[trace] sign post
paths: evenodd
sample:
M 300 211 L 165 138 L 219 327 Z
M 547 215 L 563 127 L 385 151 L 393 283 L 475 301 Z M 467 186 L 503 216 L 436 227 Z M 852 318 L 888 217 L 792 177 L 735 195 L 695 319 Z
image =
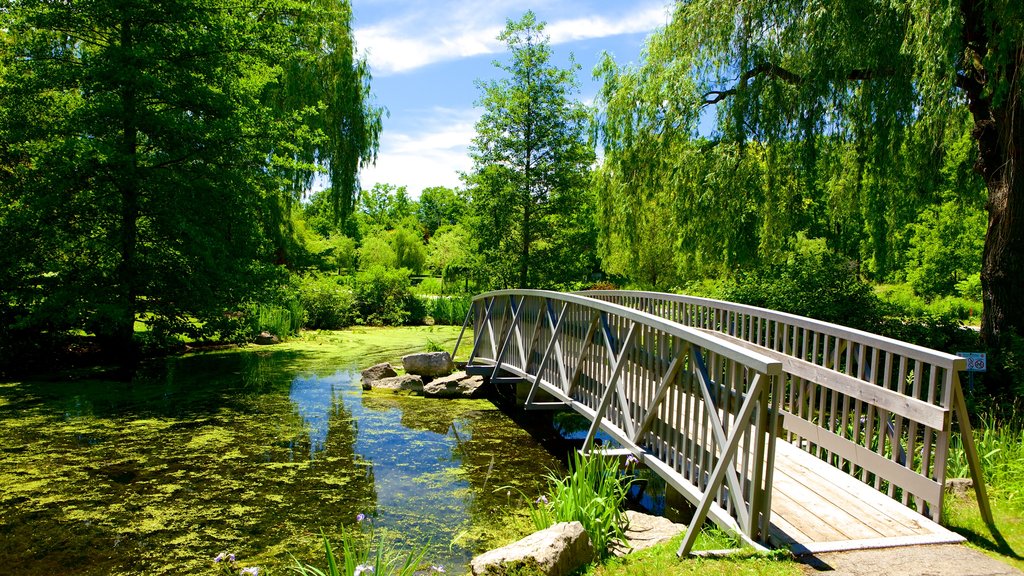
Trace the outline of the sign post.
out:
M 969 388 L 973 393 L 973 380 L 975 372 L 987 372 L 987 360 L 986 353 L 964 352 L 958 352 L 957 356 L 965 358 L 969 380 Z

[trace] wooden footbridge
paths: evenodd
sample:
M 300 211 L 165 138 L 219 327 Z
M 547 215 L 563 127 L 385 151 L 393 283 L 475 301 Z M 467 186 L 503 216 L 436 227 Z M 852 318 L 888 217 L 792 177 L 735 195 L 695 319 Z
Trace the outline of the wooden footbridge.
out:
M 531 384 L 525 408 L 571 407 L 591 421 L 584 448 L 590 450 L 597 430 L 602 430 L 691 502 L 696 510 L 679 552 L 688 554 L 706 518 L 754 547 L 786 546 L 799 553 L 960 541 L 964 539 L 939 525 L 953 418 L 957 417 L 983 517 L 992 522 L 958 376 L 966 367 L 962 358 L 844 327 L 759 308 L 680 295 L 626 291 L 596 291 L 572 294 L 532 290 L 505 290 L 477 295 L 463 329 L 472 324 L 475 339 L 467 368 L 496 380 L 513 379 Z

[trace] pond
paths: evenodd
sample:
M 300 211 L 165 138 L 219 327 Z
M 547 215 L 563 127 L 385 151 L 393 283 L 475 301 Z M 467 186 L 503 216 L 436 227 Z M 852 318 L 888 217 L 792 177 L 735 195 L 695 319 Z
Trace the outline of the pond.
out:
M 426 559 L 459 575 L 490 531 L 522 496 L 541 493 L 544 473 L 562 465 L 526 431 L 486 400 L 445 401 L 361 391 L 358 368 L 422 348 L 428 340 L 450 348 L 457 330 L 418 328 L 350 331 L 268 348 L 187 356 L 151 363 L 130 383 L 89 380 L 0 383 L 0 564 L 5 574 L 171 574 L 212 572 L 212 557 L 221 552 L 234 552 L 241 566 L 259 566 L 281 574 L 294 558 L 320 564 L 319 531 L 334 537 L 361 512 L 405 549 L 429 544 Z

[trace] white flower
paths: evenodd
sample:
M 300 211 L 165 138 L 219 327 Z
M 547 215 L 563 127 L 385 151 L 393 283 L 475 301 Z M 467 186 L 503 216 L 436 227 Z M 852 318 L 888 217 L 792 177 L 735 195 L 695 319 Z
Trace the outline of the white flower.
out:
M 359 576 L 365 573 L 373 573 L 374 569 L 372 565 L 368 564 L 361 564 L 356 566 L 354 572 L 353 576 Z

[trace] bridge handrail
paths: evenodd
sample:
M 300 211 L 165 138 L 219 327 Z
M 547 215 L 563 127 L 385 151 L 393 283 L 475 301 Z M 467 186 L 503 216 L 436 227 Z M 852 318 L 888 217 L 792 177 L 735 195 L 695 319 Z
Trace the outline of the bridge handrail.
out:
M 966 366 L 964 358 L 878 335 L 796 315 L 742 304 L 678 294 L 616 290 L 594 290 L 578 294 L 648 311 L 688 326 L 723 335 L 742 345 L 750 345 L 783 362 L 786 383 L 781 401 L 785 438 L 937 521 L 941 516 L 952 416 L 956 412 L 983 516 L 991 516 L 958 375 Z
M 521 295 L 546 298 L 583 305 L 593 309 L 610 313 L 657 328 L 674 335 L 685 338 L 703 347 L 716 352 L 733 360 L 741 361 L 763 373 L 774 376 L 782 374 L 782 363 L 778 360 L 699 330 L 650 313 L 614 303 L 588 297 L 579 293 L 569 293 L 532 289 L 513 289 L 491 291 L 479 294 L 472 298 L 473 302 L 490 298 L 517 295 Z
M 592 422 L 584 447 L 589 448 L 599 427 L 690 500 L 697 509 L 679 552 L 688 553 L 705 517 L 753 544 L 768 539 L 778 393 L 773 392 L 783 373 L 782 362 L 712 333 L 683 325 L 650 313 L 580 295 L 538 290 L 498 290 L 475 296 L 465 323 L 474 322 L 474 344 L 466 370 L 484 371 L 494 378 L 508 373 L 532 383 L 526 408 L 550 404 L 536 401 L 542 393 L 586 416 Z

